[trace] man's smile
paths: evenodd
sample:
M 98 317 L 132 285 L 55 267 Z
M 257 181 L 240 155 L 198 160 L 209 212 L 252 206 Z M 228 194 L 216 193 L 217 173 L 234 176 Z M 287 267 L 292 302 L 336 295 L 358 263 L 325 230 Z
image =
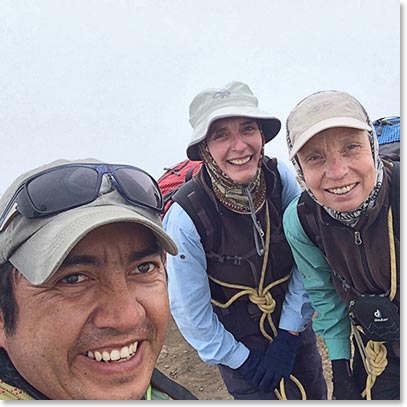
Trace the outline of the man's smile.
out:
M 105 350 L 101 350 L 103 349 L 91 351 L 86 352 L 86 356 L 91 359 L 93 359 L 99 362 L 102 361 L 106 362 L 115 361 L 124 361 L 129 359 L 136 353 L 138 346 L 138 340 L 128 345 L 124 346 L 119 349 Z

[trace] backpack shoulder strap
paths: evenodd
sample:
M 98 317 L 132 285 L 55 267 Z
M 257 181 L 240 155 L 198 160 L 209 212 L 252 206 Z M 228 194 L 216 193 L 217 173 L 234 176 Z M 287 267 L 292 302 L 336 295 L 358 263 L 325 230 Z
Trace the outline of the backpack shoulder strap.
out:
M 320 233 L 315 214 L 315 211 L 311 208 L 316 207 L 316 205 L 309 196 L 307 192 L 303 191 L 298 201 L 297 206 L 297 213 L 301 224 L 307 236 L 314 245 L 321 248 L 320 244 L 319 244 L 321 240 Z
M 220 224 L 219 215 L 214 205 L 207 194 L 199 184 L 193 178 L 186 182 L 172 197 L 173 201 L 178 203 L 188 214 L 196 227 L 201 239 L 206 252 L 212 252 L 219 246 L 220 240 Z
M 154 368 L 151 379 L 151 383 L 154 387 L 160 391 L 165 393 L 171 398 L 177 400 L 197 400 L 197 398 L 187 389 L 166 376 L 161 372 L 158 369 Z
M 400 238 L 400 163 L 394 160 L 392 168 L 392 185 L 391 200 L 391 204 L 393 215 L 393 225 L 395 234 L 399 240 Z

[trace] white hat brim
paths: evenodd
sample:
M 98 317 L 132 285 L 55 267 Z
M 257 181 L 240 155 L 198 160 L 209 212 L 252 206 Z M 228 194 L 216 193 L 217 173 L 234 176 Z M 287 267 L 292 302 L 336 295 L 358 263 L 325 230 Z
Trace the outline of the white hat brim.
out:
M 231 117 L 245 117 L 262 120 L 263 124 L 262 128 L 265 138 L 266 143 L 275 137 L 281 129 L 281 123 L 279 119 L 253 106 L 236 106 L 235 105 L 221 108 L 216 110 L 207 116 L 206 120 L 197 123 L 194 129 L 190 144 L 187 149 L 187 155 L 190 160 L 201 160 L 198 149 L 198 144 L 206 138 L 208 130 L 213 122 L 219 119 Z

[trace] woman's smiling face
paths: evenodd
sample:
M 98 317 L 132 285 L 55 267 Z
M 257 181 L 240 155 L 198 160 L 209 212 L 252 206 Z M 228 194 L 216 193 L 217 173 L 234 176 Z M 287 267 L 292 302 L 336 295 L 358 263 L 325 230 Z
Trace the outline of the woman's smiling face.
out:
M 248 184 L 255 178 L 257 171 L 263 145 L 263 138 L 257 120 L 243 117 L 231 117 L 233 118 L 217 119 L 210 127 L 206 141 L 210 154 L 220 169 L 236 183 L 243 184 Z
M 355 209 L 367 199 L 375 184 L 376 178 L 376 170 L 367 131 L 350 128 L 339 127 L 325 130 L 312 137 L 299 151 L 297 155 L 306 183 L 315 197 L 322 205 L 341 212 L 346 212 Z

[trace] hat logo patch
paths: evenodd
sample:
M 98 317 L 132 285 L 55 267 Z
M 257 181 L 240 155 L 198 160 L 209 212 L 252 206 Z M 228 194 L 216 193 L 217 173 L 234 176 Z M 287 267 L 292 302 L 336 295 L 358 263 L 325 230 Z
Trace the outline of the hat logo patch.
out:
M 231 94 L 231 92 L 225 89 L 224 90 L 218 91 L 214 93 L 213 98 L 213 99 L 229 97 Z
M 322 111 L 322 110 L 326 110 L 332 106 L 334 104 L 331 102 L 327 102 L 325 103 L 321 103 L 323 104 L 313 106 L 310 110 L 309 113 L 318 113 Z

